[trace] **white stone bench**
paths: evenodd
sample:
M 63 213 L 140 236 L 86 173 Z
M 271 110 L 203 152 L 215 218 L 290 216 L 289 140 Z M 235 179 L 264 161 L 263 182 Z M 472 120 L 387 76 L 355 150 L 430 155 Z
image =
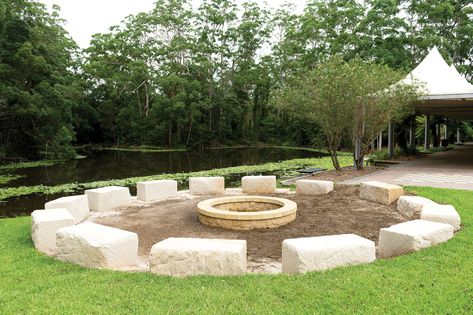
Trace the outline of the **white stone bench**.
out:
M 190 177 L 189 180 L 189 194 L 200 195 L 225 194 L 225 185 L 223 177 Z
M 461 219 L 458 213 L 454 207 L 450 205 L 441 205 L 435 204 L 437 205 L 430 205 L 424 206 L 421 212 L 421 219 L 424 220 L 435 222 L 443 223 L 451 225 L 456 232 L 460 229 Z
M 302 179 L 296 181 L 296 193 L 298 194 L 313 195 L 317 195 L 326 194 L 334 190 L 334 185 L 333 181 L 313 180 Z
M 376 254 L 375 243 L 369 240 L 353 234 L 344 234 L 342 235 L 336 235 L 315 237 L 288 239 L 284 240 L 282 244 L 282 273 L 291 274 L 330 269 L 340 266 L 354 265 L 373 262 L 376 258 Z
M 51 209 L 66 208 L 73 217 L 75 224 L 79 223 L 85 220 L 89 215 L 89 206 L 88 199 L 86 195 L 80 195 L 76 196 L 71 196 L 63 197 L 50 201 L 45 204 L 45 209 Z
M 131 201 L 131 196 L 128 187 L 109 186 L 111 187 L 106 187 L 88 190 L 84 191 L 88 198 L 90 210 L 103 212 L 112 210 L 119 207 L 126 206 L 130 205 Z
M 199 239 L 195 238 L 169 238 L 154 245 L 151 250 L 150 257 L 150 271 L 156 274 L 178 276 L 205 275 L 238 275 L 246 273 L 247 258 L 246 241 L 242 240 Z
M 403 188 L 399 186 L 385 183 L 374 181 L 362 182 L 360 186 L 359 197 L 362 199 L 382 204 L 389 205 L 395 201 L 404 194 Z
M 57 231 L 57 259 L 69 262 L 90 268 L 127 269 L 137 266 L 138 240 L 138 234 L 89 222 L 85 222 L 74 226 L 63 228 Z
M 64 208 L 60 209 L 36 210 L 31 213 L 32 221 L 32 228 L 31 230 L 33 243 L 36 249 L 48 255 L 54 255 L 56 252 L 56 231 L 62 228 L 74 225 L 74 218 L 67 209 Z
M 422 220 L 414 220 L 394 225 L 388 228 L 382 228 L 380 232 L 378 248 L 380 258 L 386 258 L 399 256 L 408 253 L 420 250 L 446 241 L 452 238 L 454 231 L 452 225 Z
M 245 176 L 241 178 L 242 184 L 242 192 L 245 194 L 271 194 L 276 192 L 276 176 Z
M 177 197 L 177 192 L 178 186 L 177 181 L 173 180 L 158 180 L 154 181 L 137 182 L 137 199 L 143 201 L 149 202 L 150 201 L 163 199 L 168 198 Z
M 397 209 L 400 213 L 409 218 L 413 218 L 415 216 L 420 216 L 422 210 L 424 206 L 431 205 L 438 205 L 433 201 L 424 197 L 414 196 L 401 196 L 397 203 Z

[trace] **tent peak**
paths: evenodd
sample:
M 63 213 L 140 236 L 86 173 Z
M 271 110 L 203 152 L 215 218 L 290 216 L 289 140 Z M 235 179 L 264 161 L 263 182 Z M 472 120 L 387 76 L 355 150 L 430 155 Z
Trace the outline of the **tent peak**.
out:
M 404 82 L 418 81 L 424 84 L 426 95 L 423 96 L 443 95 L 460 94 L 473 93 L 473 86 L 457 71 L 455 67 L 449 66 L 440 53 L 437 47 L 435 45 L 423 60 L 406 78 Z

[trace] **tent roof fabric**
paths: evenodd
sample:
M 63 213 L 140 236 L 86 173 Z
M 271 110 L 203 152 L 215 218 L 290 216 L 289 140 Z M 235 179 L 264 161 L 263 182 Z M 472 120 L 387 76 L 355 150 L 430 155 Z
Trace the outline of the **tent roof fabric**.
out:
M 473 85 L 468 82 L 457 70 L 453 65 L 449 66 L 435 46 L 425 58 L 406 78 L 404 82 L 408 83 L 415 80 L 424 84 L 424 89 L 426 93 L 425 97 L 434 96 L 464 94 L 473 94 Z
M 443 116 L 454 119 L 467 120 L 473 120 L 473 85 L 468 82 L 457 70 L 453 65 L 449 66 L 435 46 L 425 58 L 402 82 L 407 83 L 417 82 L 423 84 L 423 95 L 420 101 L 414 105 L 417 111 L 423 113 Z

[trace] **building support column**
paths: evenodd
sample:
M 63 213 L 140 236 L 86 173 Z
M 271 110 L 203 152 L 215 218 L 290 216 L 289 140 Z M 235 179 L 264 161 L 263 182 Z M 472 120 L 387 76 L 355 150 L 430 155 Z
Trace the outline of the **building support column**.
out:
M 425 115 L 425 119 L 424 134 L 424 150 L 428 150 L 430 147 L 429 130 L 430 121 L 430 117 L 427 113 L 427 115 Z
M 456 135 L 457 141 L 456 141 L 459 145 L 461 143 L 460 138 L 460 129 L 461 128 L 457 127 L 457 133 Z
M 393 137 L 394 133 L 393 123 L 394 122 L 390 121 L 388 127 L 388 158 L 391 159 L 394 157 L 394 141 Z

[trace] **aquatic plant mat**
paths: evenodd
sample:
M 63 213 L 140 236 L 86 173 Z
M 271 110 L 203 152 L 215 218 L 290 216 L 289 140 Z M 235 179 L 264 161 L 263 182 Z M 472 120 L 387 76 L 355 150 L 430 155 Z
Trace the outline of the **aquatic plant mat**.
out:
M 272 196 L 296 201 L 298 207 L 296 220 L 288 225 L 273 229 L 265 229 L 246 231 L 235 231 L 218 228 L 209 227 L 199 222 L 197 216 L 197 203 L 214 196 L 207 196 L 191 199 L 167 201 L 155 203 L 149 206 L 135 206 L 118 210 L 116 215 L 94 219 L 98 223 L 134 232 L 139 235 L 139 255 L 146 261 L 153 244 L 170 237 L 220 238 L 225 239 L 240 239 L 247 240 L 249 265 L 251 270 L 269 272 L 278 271 L 281 255 L 281 244 L 283 240 L 289 238 L 353 233 L 377 242 L 380 228 L 387 227 L 407 220 L 397 212 L 394 205 L 386 206 L 359 199 L 358 194 L 358 188 L 353 186 L 337 186 L 335 190 L 327 195 L 309 196 L 290 194 L 273 194 Z

